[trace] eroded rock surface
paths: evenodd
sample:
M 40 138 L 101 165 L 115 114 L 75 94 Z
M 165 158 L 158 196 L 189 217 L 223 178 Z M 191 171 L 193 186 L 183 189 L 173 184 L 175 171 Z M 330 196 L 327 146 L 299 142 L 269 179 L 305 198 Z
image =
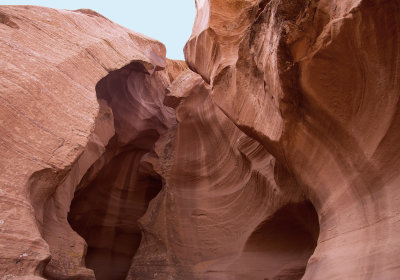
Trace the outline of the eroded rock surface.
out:
M 95 279 L 93 271 L 85 267 L 86 242 L 69 225 L 67 217 L 75 190 L 82 178 L 95 168 L 105 155 L 116 154 L 126 146 L 137 144 L 137 149 L 143 149 L 142 153 L 136 153 L 139 161 L 143 153 L 151 149 L 151 144 L 173 119 L 170 109 L 161 109 L 165 89 L 169 83 L 167 73 L 160 74 L 156 72 L 165 67 L 165 47 L 160 43 L 117 25 L 92 11 L 65 11 L 29 6 L 12 7 L 2 6 L 0 12 L 2 21 L 0 25 L 1 38 L 0 47 L 2 55 L 0 68 L 1 98 L 1 134 L 0 221 L 1 248 L 0 253 L 0 279 L 33 279 L 40 276 L 52 279 Z M 131 96 L 126 95 L 115 101 L 109 94 L 113 87 L 113 78 L 118 80 L 115 96 L 136 92 Z M 128 90 L 118 92 L 125 84 Z M 120 103 L 132 105 L 124 109 Z M 120 69 L 117 75 L 109 71 Z M 145 202 L 148 197 L 143 197 L 141 203 Z M 107 80 L 99 81 L 107 75 Z
M 400 249 L 399 222 L 398 186 L 400 178 L 398 156 L 400 149 L 398 142 L 400 63 L 400 5 L 398 1 L 241 1 L 197 0 L 198 15 L 191 38 L 186 46 L 185 53 L 190 67 L 202 75 L 212 88 L 211 95 L 214 102 L 245 133 L 258 140 L 269 153 L 292 174 L 307 198 L 312 202 L 319 216 L 320 232 L 316 249 L 308 264 L 303 279 L 395 279 L 399 276 L 398 255 Z
M 155 170 L 164 178 L 165 183 L 161 192 L 151 203 L 147 212 L 140 220 L 143 230 L 143 240 L 134 259 L 128 279 L 249 279 L 256 274 L 260 276 L 259 268 L 245 265 L 246 260 L 241 259 L 244 247 L 251 247 L 249 238 L 258 227 L 262 227 L 263 222 L 273 216 L 276 211 L 289 203 L 304 203 L 304 197 L 296 183 L 282 166 L 277 166 L 275 158 L 256 141 L 247 136 L 233 124 L 229 118 L 213 103 L 210 95 L 211 89 L 198 75 L 188 70 L 176 78 L 170 88 L 165 101 L 176 108 L 177 125 L 158 141 L 155 150 L 160 160 L 153 163 Z M 300 255 L 304 255 L 304 261 L 293 254 L 293 258 L 298 258 L 297 263 L 267 267 L 262 272 L 263 277 L 277 276 L 284 277 L 293 270 L 304 271 L 308 258 L 314 249 L 313 245 L 307 249 L 299 249 Z M 279 239 L 285 230 L 273 232 L 273 226 L 264 231 L 272 233 L 261 238 L 267 245 L 260 249 L 259 263 L 268 263 L 270 259 L 269 247 L 286 239 L 286 235 Z M 311 236 L 304 239 L 315 245 L 319 222 L 315 219 L 303 228 Z M 173 94 L 180 102 L 168 102 Z M 250 252 L 248 258 L 254 258 Z M 289 231 L 294 230 L 290 224 Z
M 105 101 L 111 108 L 114 116 L 115 130 L 115 135 L 109 143 L 103 156 L 97 160 L 86 174 L 77 188 L 68 218 L 71 225 L 88 243 L 88 251 L 86 257 L 86 266 L 95 270 L 96 279 L 124 279 L 130 266 L 131 261 L 141 240 L 141 232 L 137 222 L 147 209 L 149 201 L 155 197 L 161 189 L 162 185 L 161 178 L 147 162 L 146 158 L 150 157 L 156 140 L 176 123 L 172 109 L 163 105 L 165 90 L 169 83 L 167 71 L 148 73 L 142 64 L 138 62 L 134 62 L 120 70 L 112 72 L 97 84 L 96 89 L 98 98 Z
M 157 279 L 161 280 L 348 279 L 397 279 L 399 274 L 400 232 L 400 172 L 400 108 L 400 2 L 387 0 L 309 1 L 265 0 L 196 0 L 198 12 L 191 37 L 185 47 L 186 62 L 166 59 L 164 45 L 115 24 L 92 10 L 64 11 L 35 7 L 0 7 L 0 118 L 0 279 Z

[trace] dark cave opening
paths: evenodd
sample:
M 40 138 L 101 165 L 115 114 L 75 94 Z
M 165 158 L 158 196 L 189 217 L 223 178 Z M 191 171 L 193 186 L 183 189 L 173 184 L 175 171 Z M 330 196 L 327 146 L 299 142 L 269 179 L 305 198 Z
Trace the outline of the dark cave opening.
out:
M 148 165 L 140 160 L 147 151 L 134 149 L 121 152 L 109 159 L 100 159 L 108 161 L 98 172 L 94 178 L 89 178 L 96 168 L 95 164 L 89 171 L 87 177 L 80 183 L 86 186 L 79 186 L 71 205 L 71 209 L 67 219 L 74 230 L 85 239 L 88 245 L 85 261 L 86 267 L 93 269 L 97 280 L 124 280 L 127 274 L 133 257 L 141 242 L 141 231 L 137 221 L 146 211 L 149 203 L 158 193 L 161 189 L 162 185 L 161 181 Z
M 285 206 L 280 209 L 270 218 L 264 222 L 252 233 L 247 242 L 240 258 L 231 267 L 236 276 L 235 280 L 252 280 L 256 279 L 269 280 L 277 280 L 281 279 L 290 280 L 296 280 L 301 279 L 304 274 L 308 260 L 314 251 L 317 244 L 319 233 L 319 225 L 318 216 L 313 206 L 310 202 L 303 202 L 301 203 L 292 203 Z
M 146 160 L 154 156 L 153 148 L 161 133 L 167 130 L 169 122 L 174 118 L 172 109 L 166 108 L 162 105 L 166 81 L 164 76 L 146 68 L 152 66 L 140 61 L 134 61 L 120 69 L 112 71 L 96 84 L 96 93 L 100 103 L 106 103 L 112 111 L 114 122 L 115 133 L 108 143 L 102 156 L 92 165 L 76 188 L 68 216 L 68 221 L 74 231 L 84 238 L 87 244 L 87 249 L 84 265 L 94 271 L 97 280 L 125 280 L 133 258 L 141 242 L 141 231 L 138 221 L 145 213 L 151 200 L 159 193 L 162 187 L 161 177 L 155 172 L 151 163 Z M 99 134 L 105 133 L 99 128 Z

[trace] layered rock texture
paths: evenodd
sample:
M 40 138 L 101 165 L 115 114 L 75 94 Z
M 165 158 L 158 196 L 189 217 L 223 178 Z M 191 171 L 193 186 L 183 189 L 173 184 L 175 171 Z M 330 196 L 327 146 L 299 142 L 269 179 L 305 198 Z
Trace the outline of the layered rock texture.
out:
M 44 277 L 48 279 L 96 279 L 109 279 L 106 275 L 119 275 L 129 268 L 131 258 L 140 240 L 140 232 L 136 220 L 145 213 L 149 200 L 155 196 L 161 187 L 160 177 L 142 161 L 143 156 L 150 152 L 154 143 L 175 121 L 173 110 L 163 105 L 163 99 L 169 80 L 165 67 L 165 47 L 160 43 L 119 26 L 92 11 L 64 11 L 28 6 L 24 7 L 1 7 L 1 76 L 1 175 L 0 276 L 5 279 Z
M 0 279 L 144 279 L 252 280 L 337 279 L 398 279 L 400 272 L 400 105 L 400 2 L 392 0 L 304 1 L 270 0 L 196 0 L 197 14 L 192 35 L 184 49 L 186 62 L 166 59 L 164 46 L 160 43 L 115 24 L 91 10 L 65 11 L 29 6 L 0 6 L 0 198 Z

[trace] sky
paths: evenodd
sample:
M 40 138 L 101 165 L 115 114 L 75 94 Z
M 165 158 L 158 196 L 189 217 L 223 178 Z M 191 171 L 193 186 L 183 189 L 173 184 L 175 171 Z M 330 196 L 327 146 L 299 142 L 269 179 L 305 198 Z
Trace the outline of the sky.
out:
M 183 48 L 191 33 L 196 11 L 195 10 L 195 0 L 96 0 L 9 0 L 0 0 L 0 5 L 35 5 L 55 8 L 72 10 L 84 8 L 92 9 L 113 21 L 132 30 L 146 35 L 162 42 L 167 47 L 167 57 L 173 59 L 184 59 Z

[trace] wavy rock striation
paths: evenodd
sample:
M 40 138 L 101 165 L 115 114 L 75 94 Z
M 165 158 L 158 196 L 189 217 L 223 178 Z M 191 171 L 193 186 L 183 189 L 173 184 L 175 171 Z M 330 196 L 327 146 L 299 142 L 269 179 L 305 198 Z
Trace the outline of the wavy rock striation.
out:
M 243 132 L 257 140 L 292 174 L 299 187 L 314 206 L 318 214 L 320 226 L 318 244 L 309 262 L 303 279 L 396 279 L 400 273 L 397 266 L 400 240 L 397 236 L 399 215 L 398 196 L 399 164 L 396 159 L 400 149 L 397 144 L 399 115 L 400 16 L 400 4 L 395 1 L 240 1 L 198 0 L 198 14 L 191 38 L 184 49 L 190 68 L 202 75 L 212 88 L 211 95 L 214 102 Z
M 196 0 L 197 14 L 191 37 L 185 47 L 186 62 L 166 59 L 164 45 L 117 25 L 92 10 L 65 11 L 29 6 L 0 6 L 0 12 L 0 157 L 0 279 L 127 279 L 192 280 L 315 279 L 397 279 L 399 274 L 400 232 L 400 185 L 400 129 L 400 2 L 384 0 L 294 0 Z
M 88 243 L 88 251 L 86 257 L 86 266 L 95 270 L 96 279 L 124 279 L 130 265 L 131 260 L 141 240 L 141 234 L 137 221 L 145 212 L 149 202 L 160 190 L 162 185 L 160 177 L 146 161 L 157 139 L 171 126 L 176 122 L 171 109 L 163 105 L 165 89 L 169 83 L 166 71 L 149 73 L 141 62 L 133 62 L 120 70 L 112 72 L 97 84 L 96 89 L 98 98 L 105 101 L 111 108 L 114 116 L 115 130 L 114 138 L 109 142 L 103 155 L 89 169 L 76 189 L 75 195 L 68 218 L 71 225 Z
M 169 84 L 168 73 L 160 70 L 165 68 L 165 48 L 162 44 L 119 26 L 90 10 L 64 11 L 30 6 L 12 7 L 3 6 L 0 10 L 2 20 L 0 49 L 4 55 L 1 61 L 1 142 L 0 147 L 2 172 L 0 181 L 1 217 L 0 231 L 1 239 L 0 274 L 3 279 L 33 279 L 40 276 L 50 279 L 96 279 L 93 271 L 85 267 L 86 243 L 82 236 L 89 242 L 89 253 L 86 257 L 87 266 L 95 269 L 96 275 L 104 273 L 99 269 L 98 255 L 111 253 L 122 260 L 122 264 L 115 267 L 117 277 L 129 268 L 130 258 L 124 266 L 125 259 L 133 254 L 135 245 L 140 240 L 124 241 L 123 237 L 139 235 L 135 220 L 145 211 L 147 203 L 159 189 L 159 178 L 141 160 L 144 155 L 150 152 L 159 135 L 174 122 L 173 112 L 162 104 L 165 89 Z M 103 265 L 111 265 L 99 279 L 104 279 L 112 271 L 115 260 L 103 257 Z M 100 246 L 89 235 L 91 230 L 110 241 Z M 97 186 L 96 195 L 82 205 L 81 200 L 93 192 L 93 186 Z M 119 230 L 122 237 L 118 246 L 112 239 Z M 142 170 L 131 178 L 129 168 Z M 83 214 L 91 220 L 92 224 L 79 220 Z M 68 215 L 75 190 L 79 192 L 72 204 L 72 212 Z M 107 176 L 108 181 L 102 181 L 99 173 Z M 128 163 L 126 170 L 118 167 Z M 121 211 L 116 222 L 114 215 Z M 69 225 L 68 218 L 76 231 L 79 235 Z M 131 214 L 133 204 L 135 212 Z
M 175 79 L 165 99 L 166 104 L 176 108 L 177 125 L 158 141 L 155 150 L 160 160 L 153 163 L 154 169 L 164 178 L 165 183 L 161 192 L 151 203 L 147 212 L 140 220 L 143 231 L 143 240 L 132 264 L 128 279 L 234 279 L 240 275 L 241 279 L 250 279 L 254 276 L 270 276 L 285 277 L 294 270 L 303 272 L 308 259 L 314 249 L 318 231 L 318 220 L 313 206 L 298 206 L 306 202 L 296 183 L 282 167 L 276 164 L 275 158 L 256 141 L 247 136 L 233 124 L 229 118 L 212 102 L 210 95 L 212 89 L 196 74 L 187 70 Z M 288 216 L 287 220 L 278 217 L 275 225 L 262 223 L 274 216 L 275 212 L 290 203 L 294 204 L 292 212 L 283 210 L 283 216 Z M 261 266 L 274 258 L 274 254 L 270 253 L 271 246 L 277 246 L 276 250 L 283 255 L 281 262 L 267 267 Z M 298 249 L 298 254 L 290 254 L 290 244 L 296 243 L 296 238 L 305 246 Z M 259 264 L 252 267 L 247 265 L 253 259 L 259 259 Z M 259 247 L 259 253 L 253 251 L 254 243 L 266 244 Z M 309 223 L 304 222 L 302 215 L 311 216 Z M 254 233 L 259 228 L 261 234 Z M 244 255 L 243 250 L 249 253 Z M 281 264 L 287 262 L 285 267 Z

